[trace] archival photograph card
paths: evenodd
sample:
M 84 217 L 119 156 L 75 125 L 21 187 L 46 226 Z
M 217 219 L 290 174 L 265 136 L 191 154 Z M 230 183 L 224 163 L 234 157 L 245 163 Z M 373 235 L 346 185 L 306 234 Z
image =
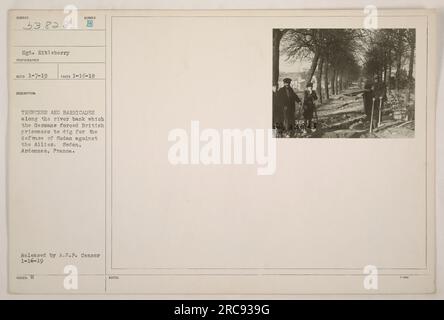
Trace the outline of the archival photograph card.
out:
M 63 10 L 10 10 L 8 20 L 9 115 L 8 172 L 9 292 L 23 294 L 76 294 L 80 293 L 177 295 L 410 294 L 435 292 L 435 156 L 436 36 L 435 13 L 430 10 L 250 10 L 177 11 L 169 10 L 78 10 L 74 6 Z

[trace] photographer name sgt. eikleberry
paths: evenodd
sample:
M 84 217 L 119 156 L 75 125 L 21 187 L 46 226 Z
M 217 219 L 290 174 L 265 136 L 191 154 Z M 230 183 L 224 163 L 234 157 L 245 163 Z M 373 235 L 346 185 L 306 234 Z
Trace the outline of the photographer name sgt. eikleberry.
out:
M 415 125 L 415 49 L 416 33 L 414 29 L 273 29 L 273 73 L 272 124 L 278 138 L 397 138 L 414 137 Z

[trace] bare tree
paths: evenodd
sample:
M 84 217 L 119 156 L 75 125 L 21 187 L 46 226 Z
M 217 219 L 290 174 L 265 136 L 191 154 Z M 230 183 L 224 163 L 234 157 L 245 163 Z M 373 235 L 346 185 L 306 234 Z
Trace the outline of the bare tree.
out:
M 281 39 L 288 30 L 289 29 L 273 29 L 273 75 L 272 84 L 278 88 L 279 74 L 279 67 L 280 47 Z
M 409 29 L 407 32 L 406 36 L 407 38 L 407 42 L 410 48 L 409 59 L 408 81 L 409 88 L 407 98 L 407 103 L 411 102 L 410 101 L 411 96 L 411 92 L 414 87 L 413 72 L 414 62 L 415 56 L 416 40 L 416 36 L 415 29 Z
M 322 90 L 322 73 L 324 61 L 324 57 L 322 55 L 320 59 L 319 58 L 319 63 L 317 69 L 318 69 L 317 78 L 317 90 L 320 103 L 324 102 L 323 101 Z

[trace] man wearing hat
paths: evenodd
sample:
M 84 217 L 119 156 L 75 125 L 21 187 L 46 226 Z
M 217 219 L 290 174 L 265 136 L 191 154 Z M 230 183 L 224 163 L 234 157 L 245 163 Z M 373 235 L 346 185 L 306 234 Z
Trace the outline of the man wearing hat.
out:
M 295 103 L 299 103 L 301 102 L 299 98 L 290 85 L 292 80 L 288 78 L 283 79 L 284 86 L 278 90 L 277 94 L 277 98 L 280 108 L 283 113 L 284 117 L 284 126 L 287 131 L 293 129 L 295 122 L 295 115 L 296 107 Z
M 306 128 L 310 128 L 312 127 L 312 123 L 313 115 L 315 107 L 315 102 L 318 98 L 316 93 L 313 89 L 313 83 L 309 82 L 306 86 L 306 90 L 304 92 L 303 113 Z

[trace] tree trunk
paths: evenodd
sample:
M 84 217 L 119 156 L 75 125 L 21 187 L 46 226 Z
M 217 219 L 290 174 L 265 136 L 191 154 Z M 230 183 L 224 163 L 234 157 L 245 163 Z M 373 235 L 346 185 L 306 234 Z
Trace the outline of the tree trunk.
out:
M 335 95 L 335 74 L 336 72 L 333 68 L 332 73 L 331 84 L 332 94 Z
M 400 90 L 400 86 L 401 68 L 401 55 L 398 55 L 397 60 L 396 68 L 396 72 L 395 87 L 398 92 Z
M 408 72 L 408 86 L 407 105 L 410 101 L 411 92 L 413 89 L 413 68 L 414 64 L 415 48 L 415 39 L 413 39 L 410 43 L 409 71 Z
M 400 82 L 402 63 L 402 59 L 403 45 L 402 41 L 403 41 L 401 32 L 399 35 L 398 33 L 398 42 L 396 56 L 396 77 L 395 82 L 396 90 L 399 91 L 400 87 Z
M 408 78 L 409 82 L 413 80 L 413 68 L 414 64 L 415 50 L 415 43 L 414 40 L 411 44 L 409 60 L 409 65 Z
M 391 82 L 392 65 L 391 50 L 389 53 L 388 70 L 388 88 L 390 91 L 392 83 Z
M 337 71 L 335 71 L 335 77 L 336 83 L 335 88 L 336 94 L 339 94 L 339 72 Z
M 337 95 L 338 93 L 338 88 L 339 90 L 338 86 L 339 87 L 337 79 L 338 73 L 336 69 L 334 69 L 334 94 Z
M 279 68 L 280 46 L 280 42 L 284 33 L 284 31 L 280 29 L 273 29 L 273 77 L 272 82 L 273 86 L 276 86 L 276 90 L 278 89 L 279 85 Z
M 325 57 L 321 56 L 319 61 L 317 77 L 317 91 L 320 103 L 322 103 L 323 98 L 322 97 L 322 87 L 321 83 L 322 79 L 322 72 L 323 68 L 324 58 Z
M 328 59 L 327 61 L 326 59 L 325 64 L 324 80 L 325 94 L 326 100 L 330 99 L 329 98 L 329 80 L 328 75 Z
M 307 80 L 306 78 L 306 83 L 312 82 L 310 81 L 312 80 L 314 73 L 315 73 L 319 58 L 320 54 L 319 55 L 319 50 L 316 50 L 315 54 L 312 61 L 310 69 L 308 73 Z
M 335 85 L 335 89 L 336 95 L 339 94 L 339 73 L 336 69 L 335 72 L 335 81 L 336 81 Z
M 343 78 L 342 71 L 339 75 L 339 88 L 340 92 L 342 92 L 344 88 L 343 87 Z

